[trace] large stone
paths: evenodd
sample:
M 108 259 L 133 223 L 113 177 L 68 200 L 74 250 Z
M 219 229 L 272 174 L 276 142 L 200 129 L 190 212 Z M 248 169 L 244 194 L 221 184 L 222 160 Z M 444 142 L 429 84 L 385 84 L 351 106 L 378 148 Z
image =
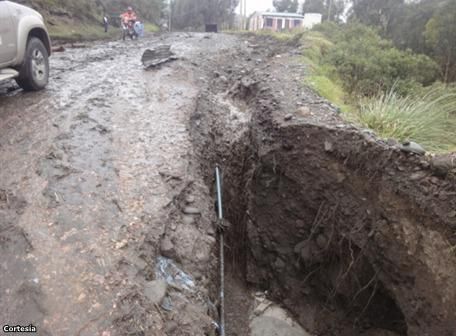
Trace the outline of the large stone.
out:
M 398 334 L 387 330 L 379 329 L 371 329 L 362 334 L 362 336 L 398 336 Z
M 160 304 L 163 300 L 166 294 L 167 290 L 167 285 L 166 281 L 162 280 L 155 280 L 146 283 L 144 289 L 145 296 L 153 303 L 156 304 Z
M 420 145 L 414 142 L 406 142 L 401 146 L 401 150 L 405 152 L 414 153 L 420 155 L 424 155 L 426 152 L 426 150 Z
M 201 212 L 198 208 L 192 207 L 185 207 L 183 210 L 184 214 L 191 215 L 197 215 L 201 213 Z
M 305 331 L 300 327 L 298 325 L 292 326 L 283 320 L 268 316 L 259 316 L 261 317 L 254 318 L 250 325 L 251 329 L 250 336 L 312 336 Z
M 177 58 L 174 53 L 170 50 L 171 46 L 169 45 L 160 45 L 153 49 L 149 49 L 145 50 L 141 60 L 145 68 L 155 67 L 163 63 L 178 59 Z
M 452 154 L 454 155 L 440 155 L 433 157 L 431 163 L 431 167 L 434 173 L 439 176 L 446 176 L 450 171 L 455 170 L 456 170 L 456 154 Z
M 191 204 L 195 202 L 195 197 L 191 195 L 188 195 L 185 200 L 187 204 Z
M 186 215 L 182 217 L 182 220 L 183 224 L 188 225 L 189 225 L 193 224 L 195 220 L 193 216 L 187 215 Z
M 163 256 L 169 258 L 174 259 L 176 254 L 175 249 L 175 247 L 171 240 L 167 237 L 165 237 L 161 240 L 160 247 L 160 251 Z

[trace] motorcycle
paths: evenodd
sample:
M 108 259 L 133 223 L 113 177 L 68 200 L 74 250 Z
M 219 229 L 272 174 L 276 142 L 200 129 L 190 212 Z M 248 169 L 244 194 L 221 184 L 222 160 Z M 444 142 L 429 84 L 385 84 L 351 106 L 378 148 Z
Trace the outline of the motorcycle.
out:
M 131 39 L 133 40 L 138 38 L 139 36 L 137 25 L 138 22 L 134 20 L 131 20 L 126 23 L 122 23 L 123 39 L 124 40 L 125 40 L 127 36 Z

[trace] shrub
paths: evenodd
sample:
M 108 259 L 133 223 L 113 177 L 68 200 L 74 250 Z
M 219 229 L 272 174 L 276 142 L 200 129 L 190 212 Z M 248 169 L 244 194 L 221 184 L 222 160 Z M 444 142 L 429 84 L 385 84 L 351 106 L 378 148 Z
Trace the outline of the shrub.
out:
M 384 92 L 390 90 L 395 84 L 396 92 L 404 95 L 422 86 L 429 85 L 437 79 L 439 74 L 439 69 L 437 64 L 427 56 L 414 54 L 410 51 L 402 51 L 394 48 L 391 42 L 381 38 L 374 29 L 358 24 L 351 24 L 343 27 L 334 46 L 324 57 L 323 62 L 333 65 L 337 74 L 343 82 L 344 88 L 350 95 L 367 97 L 376 95 L 379 91 Z
M 378 97 L 362 101 L 359 110 L 355 115 L 356 120 L 363 125 L 373 130 L 385 138 L 394 138 L 402 141 L 411 140 L 421 144 L 429 151 L 444 152 L 456 149 L 456 92 L 441 86 L 436 86 L 430 89 L 423 90 L 407 97 L 403 97 L 396 92 L 394 87 L 387 92 L 379 95 Z

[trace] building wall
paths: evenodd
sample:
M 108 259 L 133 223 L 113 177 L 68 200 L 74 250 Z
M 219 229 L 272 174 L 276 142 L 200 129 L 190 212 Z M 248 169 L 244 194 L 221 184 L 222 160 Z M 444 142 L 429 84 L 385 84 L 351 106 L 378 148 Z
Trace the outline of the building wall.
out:
M 253 31 L 257 31 L 263 29 L 264 21 L 262 15 L 257 15 L 259 14 L 255 15 L 251 18 L 249 26 L 249 30 Z
M 315 25 L 322 22 L 322 15 L 317 13 L 306 13 L 303 18 L 275 17 L 277 16 L 270 17 L 266 14 L 262 13 L 257 13 L 251 18 L 249 26 L 249 30 L 254 31 L 263 30 L 269 30 L 278 31 L 288 29 L 302 28 L 302 27 L 310 29 Z M 266 22 L 269 17 L 273 20 L 272 27 L 266 27 Z M 300 24 L 298 26 L 294 26 L 294 20 L 300 20 Z M 286 20 L 290 20 L 290 24 L 289 28 L 286 28 Z M 279 23 L 281 19 L 281 24 Z
M 314 13 L 306 13 L 304 16 L 303 26 L 306 28 L 311 29 L 312 29 L 314 25 L 319 24 L 322 22 L 322 14 Z
M 251 22 L 249 29 L 253 31 L 261 30 L 263 29 L 267 30 L 278 31 L 299 28 L 304 26 L 304 20 L 299 18 L 279 17 L 271 17 L 259 15 L 252 17 Z M 272 26 L 266 26 L 266 23 L 270 20 L 268 19 L 272 19 Z M 295 19 L 300 21 L 299 25 L 295 26 Z

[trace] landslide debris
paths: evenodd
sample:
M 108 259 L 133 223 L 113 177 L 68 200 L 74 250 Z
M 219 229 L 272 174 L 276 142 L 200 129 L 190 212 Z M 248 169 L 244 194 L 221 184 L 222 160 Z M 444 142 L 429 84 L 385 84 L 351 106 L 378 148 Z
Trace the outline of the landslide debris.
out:
M 212 169 L 216 162 L 223 166 L 226 212 L 232 227 L 227 231 L 232 274 L 240 276 L 247 287 L 267 292 L 269 298 L 285 307 L 306 330 L 315 335 L 453 335 L 456 328 L 454 306 L 456 302 L 456 257 L 453 251 L 456 243 L 455 233 L 456 183 L 446 174 L 437 174 L 436 161 L 414 153 L 407 152 L 343 121 L 335 108 L 301 85 L 300 80 L 307 70 L 295 59 L 292 47 L 289 51 L 275 50 L 264 56 L 270 45 L 263 40 L 263 52 L 254 47 L 249 54 L 232 53 L 225 56 L 228 61 L 214 73 L 212 84 L 201 94 L 191 121 L 193 141 L 199 153 L 201 166 L 209 186 L 213 184 Z

